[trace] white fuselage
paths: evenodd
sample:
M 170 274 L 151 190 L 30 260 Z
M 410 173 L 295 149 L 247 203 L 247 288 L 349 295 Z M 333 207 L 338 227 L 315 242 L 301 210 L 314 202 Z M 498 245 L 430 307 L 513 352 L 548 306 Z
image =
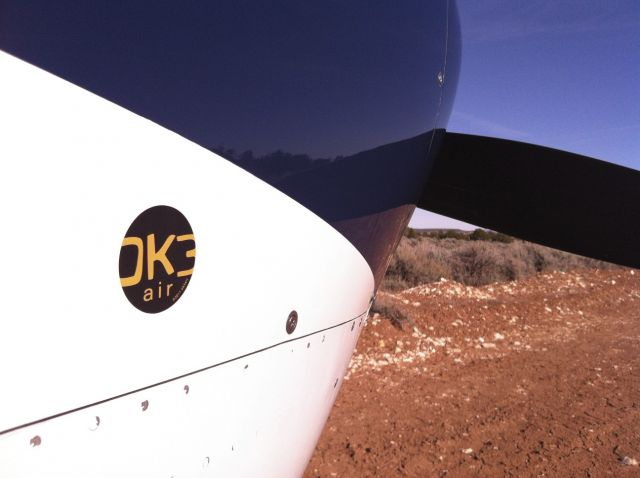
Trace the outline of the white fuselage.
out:
M 178 477 L 191 476 L 278 477 L 299 476 L 303 472 L 334 401 L 367 312 L 374 286 L 370 268 L 357 250 L 331 226 L 282 193 L 215 154 L 158 125 L 0 51 L 0 116 L 2 172 L 0 178 L 3 230 L 0 240 L 3 269 L 1 282 L 3 331 L 0 336 L 1 390 L 0 399 L 0 477 Z M 131 305 L 123 293 L 117 269 L 121 243 L 129 225 L 144 209 L 164 204 L 181 210 L 192 226 L 198 253 L 189 286 L 178 302 L 160 314 L 145 314 Z M 298 324 L 291 336 L 286 331 L 287 316 L 293 309 L 299 314 Z

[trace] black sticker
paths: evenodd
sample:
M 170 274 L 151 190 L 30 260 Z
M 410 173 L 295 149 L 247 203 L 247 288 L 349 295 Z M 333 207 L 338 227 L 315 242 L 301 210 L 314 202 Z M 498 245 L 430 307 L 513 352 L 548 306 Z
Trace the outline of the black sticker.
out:
M 161 312 L 169 308 L 181 297 L 189 283 L 194 269 L 196 249 L 193 231 L 185 216 L 175 208 L 161 205 L 150 208 L 141 213 L 133 222 L 127 232 L 121 246 L 119 261 L 119 272 L 121 285 L 127 298 L 135 307 L 144 312 L 151 313 Z

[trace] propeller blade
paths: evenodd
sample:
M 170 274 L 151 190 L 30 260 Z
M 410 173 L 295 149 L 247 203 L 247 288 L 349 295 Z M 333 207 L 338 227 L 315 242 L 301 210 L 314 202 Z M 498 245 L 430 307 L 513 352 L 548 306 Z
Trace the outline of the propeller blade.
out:
M 530 241 L 581 255 L 636 268 L 640 268 L 640 172 L 635 170 L 576 154 L 535 145 L 501 139 L 445 132 L 441 140 L 441 151 L 432 166 L 432 170 L 417 206 L 441 214 Z

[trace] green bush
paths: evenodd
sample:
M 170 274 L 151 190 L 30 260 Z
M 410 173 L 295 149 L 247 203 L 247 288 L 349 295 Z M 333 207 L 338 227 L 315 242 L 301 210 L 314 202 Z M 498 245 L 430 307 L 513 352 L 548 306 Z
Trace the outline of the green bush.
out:
M 492 231 L 481 229 L 476 229 L 470 234 L 469 239 L 473 241 L 485 241 L 506 243 L 510 243 L 514 241 L 514 238 L 504 234 Z

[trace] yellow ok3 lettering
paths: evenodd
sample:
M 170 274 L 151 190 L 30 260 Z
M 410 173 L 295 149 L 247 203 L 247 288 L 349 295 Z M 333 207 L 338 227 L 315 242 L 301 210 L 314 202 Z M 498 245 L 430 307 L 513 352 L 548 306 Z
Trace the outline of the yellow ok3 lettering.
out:
M 193 234 L 186 234 L 177 236 L 174 234 L 169 235 L 160 248 L 156 250 L 156 238 L 154 233 L 147 235 L 147 249 L 146 253 L 147 265 L 147 280 L 153 280 L 155 275 L 155 263 L 158 262 L 163 266 L 168 275 L 174 274 L 175 270 L 167 255 L 168 251 L 175 240 L 177 242 L 191 241 L 195 243 L 195 239 Z M 143 274 L 143 264 L 145 256 L 143 239 L 138 237 L 125 237 L 122 243 L 122 247 L 137 247 L 137 252 L 136 267 L 133 275 L 120 279 L 122 288 L 136 285 L 141 282 Z M 176 272 L 178 277 L 184 277 L 193 274 L 193 268 Z M 196 254 L 195 247 L 185 252 L 185 257 L 190 258 L 195 258 Z
M 136 267 L 133 275 L 125 278 L 121 278 L 121 286 L 124 287 L 132 286 L 137 284 L 141 281 L 142 277 L 143 269 L 143 249 L 144 247 L 142 239 L 138 237 L 125 237 L 122 243 L 122 247 L 129 246 L 135 246 L 138 250 L 137 256 Z
M 162 246 L 159 250 L 155 250 L 155 234 L 149 234 L 147 237 L 147 278 L 151 281 L 154 277 L 154 269 L 156 261 L 161 263 L 169 276 L 175 271 L 173 267 L 166 255 L 169 248 L 176 237 L 174 234 L 169 235 Z
M 191 241 L 195 243 L 194 234 L 184 234 L 186 235 L 181 235 L 177 237 L 177 242 L 187 241 Z M 177 272 L 177 277 L 182 277 L 190 275 L 193 273 L 193 268 Z M 196 249 L 194 248 L 187 251 L 185 255 L 189 258 L 195 258 L 196 253 Z

